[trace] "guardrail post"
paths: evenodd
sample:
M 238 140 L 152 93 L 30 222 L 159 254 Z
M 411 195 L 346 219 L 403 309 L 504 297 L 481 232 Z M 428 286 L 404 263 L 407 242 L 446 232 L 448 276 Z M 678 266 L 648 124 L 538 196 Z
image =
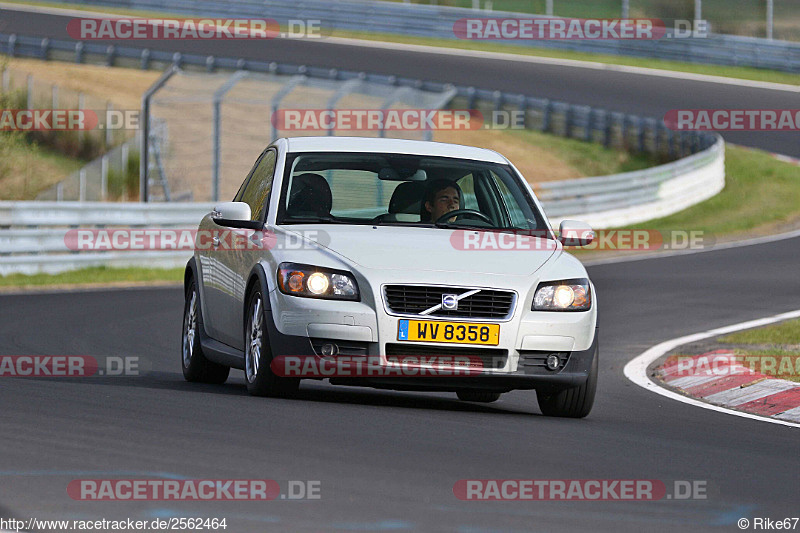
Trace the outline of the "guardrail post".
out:
M 106 66 L 113 66 L 114 64 L 116 52 L 116 47 L 113 45 L 109 45 L 106 50 Z
M 4 67 L 2 73 L 2 91 L 6 94 L 9 90 L 10 86 L 10 74 L 7 68 Z
M 50 42 L 49 38 L 44 38 L 41 42 L 40 47 L 41 59 L 46 60 L 48 59 L 48 53 Z
M 573 114 L 572 105 L 567 104 L 565 107 L 564 116 L 564 125 L 565 129 L 564 133 L 564 137 L 568 138 L 572 138 L 572 129 L 574 125 L 573 118 L 574 112 Z
M 549 100 L 546 100 L 544 106 L 542 119 L 542 123 L 541 132 L 548 132 L 551 126 L 552 104 Z
M 63 182 L 59 182 L 56 187 L 56 201 L 59 202 L 63 201 Z
M 84 46 L 83 42 L 77 42 L 75 45 L 75 63 L 79 64 L 83 62 L 83 56 Z
M 84 93 L 80 92 L 79 91 L 78 98 L 78 109 L 82 111 L 85 107 L 85 98 Z M 84 129 L 80 129 L 78 133 L 79 139 L 83 140 L 84 134 L 85 136 L 85 131 Z
M 140 69 L 143 70 L 149 70 L 150 53 L 149 49 L 143 49 L 141 53 L 140 64 Z
M 210 73 L 214 72 L 215 68 L 215 58 L 212 54 L 206 58 L 206 71 Z
M 56 110 L 54 109 L 58 109 L 58 85 L 54 84 L 51 87 L 51 109 Z
M 639 117 L 635 117 L 637 134 L 637 147 L 639 153 L 644 153 L 646 150 L 646 140 L 645 125 L 643 119 Z
M 8 55 L 11 57 L 15 57 L 16 45 L 17 38 L 16 34 L 12 34 L 9 38 L 8 47 Z

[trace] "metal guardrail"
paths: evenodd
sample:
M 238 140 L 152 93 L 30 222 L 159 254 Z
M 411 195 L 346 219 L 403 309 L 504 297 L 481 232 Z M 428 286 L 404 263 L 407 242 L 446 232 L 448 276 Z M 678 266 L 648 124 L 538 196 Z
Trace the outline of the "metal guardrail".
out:
M 0 276 L 15 273 L 33 274 L 42 272 L 55 273 L 94 266 L 141 266 L 162 268 L 183 266 L 193 252 L 150 250 L 122 251 L 74 251 L 67 245 L 67 237 L 70 231 L 76 228 L 196 228 L 201 218 L 213 208 L 213 204 L 184 203 L 160 204 L 89 202 L 0 202 Z
M 242 0 L 223 1 L 219 0 L 173 1 L 167 3 L 162 0 L 90 0 L 92 5 L 156 12 L 166 12 L 185 15 L 223 17 L 267 17 L 280 21 L 293 20 L 320 20 L 324 28 L 361 31 L 367 28 L 373 32 L 450 39 L 456 39 L 453 30 L 454 23 L 461 18 L 476 17 L 518 17 L 535 18 L 541 16 L 497 11 L 489 12 L 445 6 L 364 0 Z M 800 43 L 718 34 L 712 34 L 704 38 L 672 38 L 669 31 L 664 38 L 657 40 L 509 40 L 504 43 L 513 45 L 694 62 L 734 66 L 745 66 L 791 72 L 800 72 Z M 55 0 L 63 4 L 88 4 L 77 0 Z

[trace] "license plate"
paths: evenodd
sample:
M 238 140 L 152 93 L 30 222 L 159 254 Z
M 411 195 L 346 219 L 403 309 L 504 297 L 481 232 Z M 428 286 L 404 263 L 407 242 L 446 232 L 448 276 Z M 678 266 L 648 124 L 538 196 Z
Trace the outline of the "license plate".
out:
M 398 341 L 415 341 L 487 345 L 498 345 L 500 328 L 499 324 L 482 324 L 436 321 L 429 321 L 400 319 L 398 329 Z

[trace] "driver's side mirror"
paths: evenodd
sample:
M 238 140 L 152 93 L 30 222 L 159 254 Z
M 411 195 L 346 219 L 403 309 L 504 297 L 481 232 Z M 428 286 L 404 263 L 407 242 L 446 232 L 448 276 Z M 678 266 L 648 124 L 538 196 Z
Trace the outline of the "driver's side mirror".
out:
M 595 233 L 589 224 L 580 221 L 570 220 L 565 220 L 561 222 L 559 229 L 559 241 L 565 246 L 585 246 L 594 241 Z
M 221 226 L 234 228 L 260 230 L 264 228 L 262 222 L 251 220 L 251 209 L 248 203 L 242 202 L 225 202 L 215 206 L 212 217 L 215 223 Z

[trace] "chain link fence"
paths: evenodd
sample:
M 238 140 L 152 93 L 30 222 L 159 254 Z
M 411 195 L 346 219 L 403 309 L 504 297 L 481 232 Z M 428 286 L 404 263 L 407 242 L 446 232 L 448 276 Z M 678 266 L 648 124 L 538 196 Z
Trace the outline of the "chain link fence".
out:
M 360 78 L 345 81 L 314 78 L 302 74 L 286 75 L 240 71 L 232 73 L 210 73 L 176 70 L 149 98 L 147 174 L 148 178 L 148 199 L 152 201 L 190 199 L 197 201 L 213 201 L 233 197 L 258 156 L 269 143 L 280 136 L 325 135 L 318 129 L 284 131 L 277 117 L 279 113 L 296 110 L 353 110 L 440 109 L 448 103 L 455 91 L 436 92 L 376 83 Z M 430 138 L 430 131 L 384 131 L 372 129 L 340 131 L 331 129 L 326 132 L 331 135 L 399 137 L 413 139 Z

